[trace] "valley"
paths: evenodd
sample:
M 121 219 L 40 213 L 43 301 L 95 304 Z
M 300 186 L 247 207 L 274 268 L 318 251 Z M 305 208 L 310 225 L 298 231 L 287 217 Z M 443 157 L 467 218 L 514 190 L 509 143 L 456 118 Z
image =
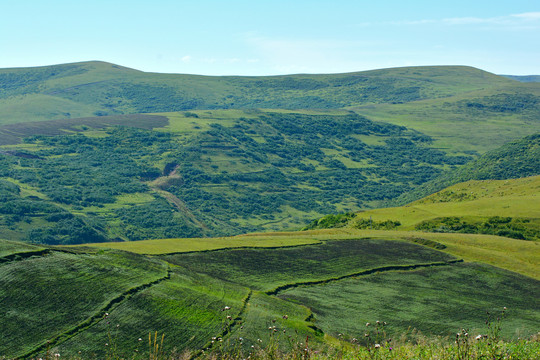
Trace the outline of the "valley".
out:
M 0 358 L 36 358 L 58 353 L 67 358 L 165 358 L 170 354 L 192 358 L 243 351 L 296 351 L 299 345 L 321 349 L 349 349 L 355 346 L 372 351 L 376 343 L 387 347 L 432 341 L 450 345 L 459 331 L 485 335 L 502 311 L 505 319 L 497 336 L 509 342 L 537 337 L 540 321 L 540 83 L 519 81 L 463 66 L 411 67 L 342 74 L 253 77 L 220 77 L 147 73 L 104 62 L 87 62 L 37 68 L 0 69 L 0 303 L 4 304 L 0 313 Z

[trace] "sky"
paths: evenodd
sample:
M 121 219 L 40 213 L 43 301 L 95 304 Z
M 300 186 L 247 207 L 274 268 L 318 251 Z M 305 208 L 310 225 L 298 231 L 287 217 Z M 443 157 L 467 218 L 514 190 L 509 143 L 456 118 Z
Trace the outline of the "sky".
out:
M 0 68 L 39 66 L 84 61 L 99 60 L 150 72 L 214 75 L 271 75 L 301 73 L 337 73 L 406 66 L 441 65 L 468 65 L 498 74 L 540 75 L 540 1 L 536 0 L 408 0 L 350 0 L 249 0 L 196 1 L 170 0 L 46 0 L 0 0 Z

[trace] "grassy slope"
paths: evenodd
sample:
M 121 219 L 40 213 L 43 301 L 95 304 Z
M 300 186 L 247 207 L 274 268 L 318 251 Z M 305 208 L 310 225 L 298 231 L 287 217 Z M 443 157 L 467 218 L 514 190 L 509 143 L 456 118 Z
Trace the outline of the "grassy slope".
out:
M 182 268 L 174 268 L 170 278 L 137 294 L 111 311 L 107 321 L 103 321 L 58 346 L 58 352 L 76 357 L 79 351 L 86 357 L 92 357 L 94 353 L 101 357 L 113 352 L 112 347 L 114 343 L 123 354 L 132 353 L 136 350 L 142 352 L 148 350 L 148 336 L 151 332 L 153 339 L 158 332 L 158 342 L 164 334 L 166 347 L 162 351 L 170 352 L 174 347 L 179 351 L 186 349 L 201 349 L 208 345 L 212 337 L 219 336 L 227 322 L 226 316 L 231 315 L 236 318 L 243 306 L 243 300 L 248 296 L 248 289 L 231 283 L 192 272 Z M 231 307 L 229 311 L 222 311 L 226 306 Z M 110 343 L 111 347 L 106 347 L 104 343 Z M 137 341 L 140 337 L 145 341 Z
M 0 265 L 0 300 L 7 310 L 0 315 L 3 332 L 2 340 L 0 344 L 0 354 L 21 355 L 71 330 L 95 317 L 100 318 L 110 302 L 133 288 L 160 278 L 166 275 L 167 269 L 163 263 L 132 254 L 108 251 L 95 253 L 70 253 L 54 252 L 47 256 L 39 256 L 7 262 Z
M 325 280 L 383 265 L 403 263 L 403 254 L 407 253 L 411 263 L 422 263 L 449 258 L 445 254 L 402 241 L 388 241 L 393 238 L 406 240 L 421 236 L 447 245 L 446 251 L 471 261 L 488 261 L 490 256 L 501 266 L 538 278 L 538 251 L 534 250 L 535 243 L 490 236 L 455 234 L 432 234 L 413 232 L 365 231 L 346 229 L 305 232 L 245 235 L 234 237 L 235 246 L 242 246 L 242 242 L 282 245 L 284 240 L 290 244 L 326 240 L 323 245 L 311 245 L 288 248 L 227 249 L 159 257 L 191 268 L 172 266 L 171 277 L 126 298 L 109 310 L 109 318 L 87 329 L 79 329 L 72 338 L 67 337 L 53 350 L 68 354 L 107 354 L 105 343 L 117 343 L 119 351 L 145 350 L 147 346 L 136 341 L 139 337 L 146 339 L 149 332 L 165 333 L 168 349 L 199 348 L 208 344 L 212 336 L 218 336 L 227 323 L 221 310 L 225 305 L 232 307 L 231 314 L 238 317 L 228 341 L 232 344 L 239 337 L 246 338 L 246 344 L 253 344 L 256 338 L 262 338 L 266 346 L 270 340 L 268 326 L 277 325 L 278 329 L 297 330 L 301 337 L 307 334 L 323 342 L 309 326 L 317 326 L 332 334 L 350 329 L 351 323 L 325 312 L 325 306 L 313 306 L 315 317 L 311 319 L 309 310 L 301 305 L 311 306 L 308 298 L 294 304 L 254 291 L 244 308 L 248 287 L 269 290 L 280 284 L 302 280 Z M 119 285 L 132 281 L 118 280 L 127 275 L 141 283 L 152 277 L 145 258 L 118 252 L 89 251 L 75 246 L 73 254 L 60 254 L 6 263 L 0 266 L 4 272 L 9 270 L 12 276 L 3 276 L 4 281 L 17 282 L 18 286 L 2 286 L 11 292 L 5 296 L 18 304 L 11 307 L 21 316 L 35 312 L 23 290 L 30 286 L 34 294 L 41 287 L 30 282 L 24 272 L 10 270 L 33 263 L 49 269 L 41 277 L 53 276 L 61 281 L 49 296 L 43 294 L 37 297 L 54 308 L 57 301 L 72 304 L 69 308 L 78 308 L 81 304 L 75 295 L 89 291 L 96 295 L 103 294 L 110 299 Z M 502 300 L 510 302 L 509 293 L 521 296 L 517 284 L 523 287 L 532 279 L 516 281 L 515 276 L 485 267 L 472 265 L 465 266 L 467 278 L 458 264 L 422 270 L 384 273 L 360 277 L 366 285 L 397 276 L 417 290 L 421 288 L 426 299 L 434 297 L 437 291 L 420 286 L 420 279 L 430 278 L 439 279 L 450 276 L 469 279 L 456 282 L 446 291 L 445 296 L 452 297 L 463 291 L 476 275 L 478 282 L 493 284 L 493 276 L 513 291 L 486 290 L 490 301 L 479 303 L 475 310 L 457 316 L 450 303 L 446 315 L 457 326 L 478 326 L 483 310 L 497 308 Z M 66 329 L 80 323 L 86 316 L 73 320 L 68 316 L 51 319 L 46 308 L 42 316 L 53 328 Z M 510 305 L 515 315 L 510 327 L 514 331 L 515 320 L 537 316 L 534 311 L 527 313 L 528 306 L 518 303 Z M 341 280 L 327 284 L 343 294 L 359 291 L 357 285 L 350 285 L 351 280 Z M 418 318 L 397 313 L 392 315 L 396 331 L 402 330 L 405 322 L 416 325 Z M 121 272 L 115 271 L 113 280 L 109 271 L 99 268 L 102 260 L 109 266 L 127 266 L 127 255 L 130 266 Z M 441 325 L 424 322 L 422 328 L 428 332 L 441 333 Z M 7 354 L 22 353 L 13 347 L 17 341 L 2 342 Z M 432 311 L 427 300 L 414 306 L 418 313 Z M 401 299 L 403 306 L 417 298 L 403 289 L 394 289 L 410 297 Z M 530 324 L 523 320 L 522 335 L 530 332 Z M 165 264 L 159 264 L 154 256 L 153 265 L 162 273 Z M 78 280 L 63 281 L 61 276 L 76 275 Z M 189 250 L 187 240 L 180 240 L 183 251 Z M 352 333 L 363 331 L 362 322 L 355 321 L 358 326 Z M 64 258 L 69 261 L 72 272 L 64 269 Z M 470 294 L 464 301 L 474 301 L 478 294 Z M 200 250 L 200 244 L 192 240 L 193 250 Z M 353 240 L 365 236 L 382 240 Z M 83 286 L 85 290 L 72 291 L 72 286 Z M 271 321 L 289 314 L 289 320 Z M 107 274 L 110 281 L 103 281 L 99 274 Z M 273 274 L 280 274 L 281 282 L 275 282 Z M 519 268 L 524 261 L 530 261 L 529 267 Z M 11 318 L 5 318 L 3 324 L 12 324 Z M 85 299 L 86 308 L 94 304 Z M 379 313 L 371 311 L 367 314 L 374 317 Z M 323 297 L 329 291 L 317 291 Z M 29 336 L 35 337 L 31 329 L 27 329 Z M 161 251 L 171 251 L 170 244 Z M 139 275 L 139 271 L 145 271 L 144 279 Z M 257 262 L 257 254 L 265 259 Z M 155 249 L 163 245 L 156 241 Z M 138 243 L 123 243 L 132 247 Z M 244 284 L 234 286 L 230 281 Z M 345 301 L 343 297 L 333 301 Z M 333 306 L 329 300 L 326 306 Z
M 322 111 L 275 111 L 208 110 L 158 115 L 111 117 L 78 120 L 71 124 L 69 120 L 31 123 L 30 129 L 52 135 L 67 127 L 78 134 L 71 136 L 55 136 L 27 139 L 27 143 L 4 146 L 0 152 L 1 173 L 5 180 L 18 186 L 20 191 L 17 196 L 34 201 L 34 196 L 101 223 L 107 237 L 135 240 L 179 236 L 229 235 L 252 231 L 292 229 L 300 228 L 311 219 L 333 211 L 354 211 L 385 198 L 392 197 L 436 175 L 442 167 L 465 162 L 467 158 L 448 157 L 443 152 L 425 146 L 425 138 L 416 132 L 392 125 L 378 124 L 342 110 Z M 35 216 L 30 223 L 11 217 L 2 231 L 9 232 L 11 237 L 18 231 L 21 241 L 36 225 L 45 230 L 56 225 L 38 221 Z M 352 133 L 383 139 L 378 145 L 369 145 L 351 136 Z M 133 121 L 143 129 L 121 128 L 103 130 L 108 124 L 126 125 Z M 152 175 L 151 180 L 142 181 L 144 173 Z M 59 239 L 65 243 L 80 241 L 75 239 Z M 37 159 L 24 158 L 25 154 L 33 154 Z M 45 235 L 34 234 L 38 239 L 45 239 Z M 155 217 L 158 208 L 164 213 Z M 143 128 L 157 127 L 153 132 Z M 97 167 L 100 180 L 96 181 Z
M 362 104 L 398 101 L 405 102 L 422 99 L 445 97 L 466 92 L 509 86 L 519 87 L 520 83 L 473 68 L 452 66 L 442 67 L 417 67 L 379 70 L 355 73 L 324 75 L 297 75 L 262 77 L 216 77 L 146 73 L 102 62 L 87 62 L 38 68 L 4 69 L 0 70 L 4 85 L 4 95 L 0 102 L 0 109 L 3 115 L 0 124 L 29 121 L 88 116 L 98 112 L 104 114 L 133 113 L 213 108 L 237 108 L 274 107 L 297 108 L 339 108 Z
M 376 221 L 382 221 L 390 219 L 397 220 L 402 224 L 400 229 L 407 230 L 413 230 L 415 226 L 423 221 L 436 218 L 454 216 L 475 218 L 485 218 L 494 216 L 509 217 L 518 217 L 534 219 L 540 219 L 540 176 L 533 176 L 519 179 L 501 180 L 473 180 L 451 186 L 431 195 L 402 207 L 375 209 L 358 213 L 357 217 L 365 219 L 371 218 Z
M 198 252 L 186 254 L 166 255 L 162 258 L 171 263 L 190 268 L 194 271 L 205 273 L 213 277 L 231 279 L 240 284 L 262 291 L 268 291 L 291 283 L 319 281 L 332 278 L 340 277 L 375 268 L 396 265 L 422 264 L 449 261 L 456 258 L 408 242 L 361 239 L 354 240 L 328 241 L 322 244 L 280 249 L 236 249 L 202 253 Z
M 257 242 L 279 245 L 285 241 L 292 246 L 296 240 L 300 244 L 325 240 L 333 240 L 367 238 L 394 239 L 409 240 L 416 238 L 428 239 L 448 246 L 444 251 L 468 261 L 483 262 L 525 275 L 540 280 L 540 254 L 538 242 L 525 241 L 490 235 L 432 233 L 412 231 L 361 230 L 349 228 L 341 228 L 339 229 L 315 230 L 299 232 L 290 232 L 259 234 L 249 234 L 225 239 L 231 239 L 231 243 L 236 243 L 238 247 L 242 246 L 240 241 L 244 241 L 252 247 Z M 165 247 L 161 248 L 160 240 L 151 240 L 145 243 L 145 247 L 139 247 L 137 242 L 97 244 L 91 245 L 97 247 L 106 247 L 110 246 L 121 250 L 145 253 L 152 247 L 152 254 L 165 254 L 173 252 L 179 252 L 202 251 L 198 239 L 167 239 Z M 209 249 L 216 249 L 215 245 L 210 243 Z M 176 242 L 180 243 L 177 245 L 170 245 Z
M 461 167 L 442 174 L 392 201 L 395 204 L 402 205 L 424 197 L 451 185 L 470 180 L 508 179 L 512 179 L 537 175 L 540 173 L 540 133 L 536 133 L 518 140 L 508 143 L 496 149 L 489 151 L 477 159 L 468 163 Z
M 133 218 L 165 198 L 176 222 L 182 224 L 184 236 L 227 235 L 261 230 L 270 231 L 299 228 L 310 220 L 326 213 L 352 211 L 372 207 L 435 176 L 443 168 L 451 168 L 453 159 L 434 160 L 435 148 L 443 148 L 446 154 L 474 156 L 510 140 L 540 130 L 538 119 L 540 92 L 537 84 L 521 83 L 468 67 L 427 67 L 388 69 L 347 74 L 264 77 L 211 77 L 184 75 L 150 74 L 105 63 L 92 62 L 42 68 L 0 70 L 4 80 L 4 115 L 21 108 L 16 101 L 36 96 L 55 100 L 51 103 L 58 110 L 57 101 L 68 101 L 74 106 L 80 103 L 82 111 L 72 113 L 68 110 L 47 114 L 45 98 L 34 103 L 45 111 L 38 114 L 30 105 L 26 114 L 12 114 L 8 122 L 19 122 L 21 115 L 28 121 L 89 115 L 197 109 L 273 107 L 292 108 L 333 108 L 326 112 L 310 110 L 286 111 L 195 110 L 190 112 L 161 113 L 157 116 L 107 116 L 70 121 L 19 123 L 0 128 L 0 143 L 13 143 L 30 134 L 53 134 L 82 131 L 89 137 L 102 138 L 106 136 L 100 129 L 108 125 L 131 125 L 170 134 L 186 149 L 202 151 L 184 153 L 167 143 L 171 151 L 161 152 L 162 156 L 135 156 L 136 162 L 159 172 L 168 164 L 183 159 L 207 176 L 191 175 L 191 188 L 179 187 L 170 195 L 161 190 L 174 180 L 164 176 L 146 193 L 141 192 L 133 202 L 123 200 L 132 194 L 119 194 L 118 200 L 70 210 L 78 215 L 88 216 L 106 228 L 103 235 L 108 238 L 135 239 L 181 236 L 179 228 L 166 234 L 163 225 L 159 230 L 137 227 Z M 305 147 L 328 137 L 328 133 L 313 133 L 308 143 L 285 127 L 301 122 L 300 133 L 305 133 L 306 125 L 319 116 L 346 115 L 342 107 L 349 107 L 374 119 L 406 126 L 410 129 L 399 135 L 399 141 L 414 139 L 406 159 L 387 150 L 404 151 L 391 142 L 396 139 L 383 132 L 355 133 L 351 136 L 367 145 L 365 151 L 358 151 L 359 143 L 339 142 L 343 134 L 319 147 L 320 157 L 283 155 L 281 148 Z M 35 227 L 47 228 L 52 225 L 37 218 L 28 223 L 21 221 L 11 229 L 4 226 L 0 236 L 23 240 Z M 39 151 L 43 148 L 20 144 L 3 147 L 8 151 Z M 285 118 L 261 124 L 258 117 L 277 113 L 288 114 Z M 25 196 L 48 197 L 38 188 L 32 188 L 16 179 L 10 179 L 33 191 L 34 195 L 26 191 Z M 435 142 L 414 140 L 420 131 L 433 137 Z M 131 205 L 138 205 L 121 219 L 116 212 Z M 268 147 L 269 136 L 283 135 L 286 131 L 290 132 Z M 57 191 L 71 194 L 81 191 L 76 187 Z M 259 203 L 250 197 L 255 192 L 264 197 Z M 276 168 L 286 176 L 276 183 Z M 61 166 L 78 154 L 68 153 Z M 313 117 L 300 119 L 297 114 L 306 114 Z M 191 169 L 180 166 L 180 174 Z M 82 108 L 92 106 L 93 113 Z
M 411 334 L 413 328 L 425 334 L 435 334 L 452 337 L 461 328 L 469 329 L 470 333 L 484 333 L 486 328 L 487 310 L 495 317 L 499 316 L 504 306 L 509 308 L 502 330 L 505 337 L 526 337 L 537 332 L 540 314 L 533 305 L 540 295 L 537 281 L 489 266 L 471 263 L 466 263 L 430 269 L 422 269 L 406 272 L 388 272 L 321 285 L 291 289 L 279 294 L 281 298 L 297 301 L 313 309 L 318 326 L 335 337 L 339 332 L 349 339 L 356 337 L 361 343 L 366 340 L 363 333 L 371 333 L 371 341 L 376 342 L 375 321 L 383 321 L 389 323 L 384 328 L 387 338 L 395 338 L 407 333 Z M 369 322 L 373 325 L 368 327 L 364 325 Z
M 30 252 L 34 252 L 44 250 L 43 247 L 25 243 L 15 241 L 11 241 L 0 239 L 0 259 L 7 256 L 20 253 Z
M 466 92 L 447 98 L 421 100 L 399 104 L 372 104 L 353 108 L 356 112 L 373 120 L 386 122 L 415 129 L 434 138 L 434 146 L 459 154 L 465 152 L 475 152 L 482 154 L 505 144 L 510 141 L 519 139 L 540 129 L 540 124 L 538 119 L 540 88 L 537 83 L 523 84 L 514 81 L 501 86 L 486 86 L 483 90 Z M 513 104 L 519 105 L 513 108 L 504 105 Z M 533 102 L 527 103 L 531 98 Z
M 342 74 L 296 75 L 264 77 L 217 77 L 146 73 L 102 62 L 87 62 L 39 68 L 0 69 L 0 78 L 5 78 L 4 95 L 0 100 L 0 125 L 31 121 L 73 118 L 96 115 L 111 115 L 201 109 L 238 108 L 268 108 L 311 109 L 355 107 L 358 112 L 375 120 L 406 126 L 428 134 L 436 139 L 435 146 L 455 152 L 470 151 L 484 152 L 540 129 L 538 122 L 530 113 L 539 113 L 538 105 L 516 111 L 488 111 L 481 116 L 472 109 L 462 105 L 466 101 L 505 94 L 540 97 L 540 86 L 536 83 L 523 83 L 468 67 L 453 66 L 397 68 Z M 459 139 L 448 138 L 448 134 L 460 134 Z

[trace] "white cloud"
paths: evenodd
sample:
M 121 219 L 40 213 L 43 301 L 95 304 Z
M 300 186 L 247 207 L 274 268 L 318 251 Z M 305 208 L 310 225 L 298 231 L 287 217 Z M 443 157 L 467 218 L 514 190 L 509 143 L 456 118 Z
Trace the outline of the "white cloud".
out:
M 513 17 L 528 21 L 540 21 L 540 12 L 527 12 L 529 13 L 524 13 L 511 15 L 511 17 Z
M 410 25 L 418 25 L 435 24 L 454 25 L 458 26 L 465 25 L 495 25 L 512 27 L 527 26 L 535 25 L 540 26 L 540 12 L 529 12 L 525 13 L 522 13 L 496 17 L 461 17 L 437 19 L 431 19 L 409 20 L 376 23 L 365 23 L 357 24 L 357 26 L 366 27 L 376 25 L 393 25 L 397 26 Z
M 182 62 L 187 63 L 191 62 L 192 58 L 190 55 L 187 55 L 181 58 L 181 60 Z

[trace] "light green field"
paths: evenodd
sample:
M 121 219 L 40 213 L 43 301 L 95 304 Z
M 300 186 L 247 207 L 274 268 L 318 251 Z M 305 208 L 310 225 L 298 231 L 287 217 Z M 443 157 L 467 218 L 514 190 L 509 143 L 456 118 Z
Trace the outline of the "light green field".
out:
M 505 85 L 500 90 L 486 89 L 479 91 L 466 92 L 449 98 L 427 99 L 400 104 L 378 104 L 355 107 L 354 111 L 372 120 L 386 122 L 414 129 L 430 136 L 435 140 L 432 145 L 455 154 L 461 154 L 468 151 L 474 151 L 481 154 L 499 147 L 508 142 L 531 134 L 540 131 L 540 124 L 533 113 L 514 113 L 494 112 L 483 114 L 465 113 L 455 108 L 458 102 L 504 93 L 513 93 L 512 86 Z M 540 95 L 540 90 L 535 86 L 526 86 L 522 91 L 536 96 Z M 375 141 L 368 138 L 370 142 Z
M 367 219 L 371 217 L 374 221 L 397 220 L 402 223 L 400 230 L 413 230 L 416 225 L 423 221 L 440 217 L 448 217 L 453 216 L 480 217 L 504 216 L 540 219 L 540 176 L 526 178 L 507 180 L 495 180 L 473 181 L 457 184 L 425 198 L 402 207 L 370 210 L 358 213 L 359 218 Z
M 20 242 L 4 240 L 5 239 L 0 239 L 0 258 L 14 254 L 29 252 L 33 252 L 43 250 L 44 248 L 37 245 L 33 245 Z
M 244 235 L 226 238 L 172 239 L 153 240 L 132 242 L 89 244 L 95 247 L 112 248 L 144 254 L 163 254 L 247 247 L 274 247 L 293 246 L 319 243 L 325 240 L 341 240 L 361 238 L 398 239 L 402 240 L 421 239 L 428 239 L 442 244 L 446 246 L 445 252 L 472 262 L 482 262 L 538 279 L 540 279 L 540 245 L 536 242 L 513 239 L 493 235 L 465 234 L 431 233 L 415 231 L 397 231 L 345 229 L 317 230 L 298 232 L 264 233 Z
M 291 237 L 269 237 L 260 239 L 257 237 L 252 238 L 243 236 L 238 236 L 227 238 L 198 238 L 145 240 L 133 242 L 105 243 L 89 244 L 91 246 L 118 249 L 143 254 L 150 254 L 154 255 L 158 254 L 177 253 L 214 250 L 219 249 L 249 247 L 279 247 L 294 246 L 318 243 L 319 241 L 315 239 L 305 238 L 300 235 Z

